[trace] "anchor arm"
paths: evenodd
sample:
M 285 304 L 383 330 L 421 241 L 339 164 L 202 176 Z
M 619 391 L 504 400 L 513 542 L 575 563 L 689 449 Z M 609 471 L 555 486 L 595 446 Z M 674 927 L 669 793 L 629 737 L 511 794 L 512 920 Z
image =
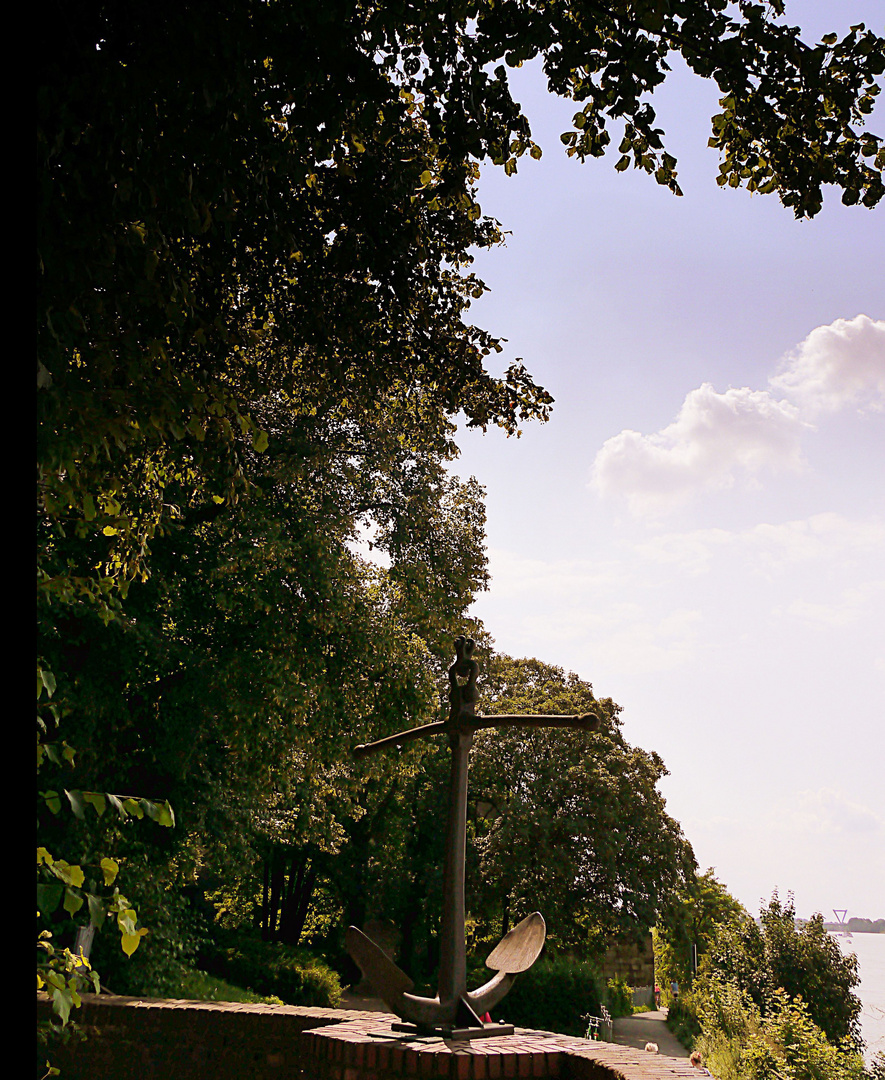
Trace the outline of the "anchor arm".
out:
M 353 756 L 358 759 L 365 757 L 385 748 L 445 731 L 447 726 L 446 721 L 438 721 L 433 723 L 421 726 L 365 744 L 360 744 L 354 747 L 352 751 Z
M 488 716 L 478 716 L 470 723 L 474 730 L 508 726 L 513 727 L 536 728 L 546 727 L 569 728 L 590 732 L 598 730 L 601 725 L 601 719 L 595 712 L 578 715 L 546 715 L 500 714 Z
M 496 973 L 490 980 L 473 991 L 468 991 L 465 995 L 466 1001 L 475 1012 L 481 1014 L 488 1012 L 498 1004 L 508 993 L 516 979 L 516 974 L 502 971 Z
M 475 990 L 467 993 L 466 998 L 471 1007 L 478 1013 L 489 1011 L 506 995 L 518 974 L 529 969 L 541 953 L 546 937 L 546 925 L 542 915 L 536 911 L 524 919 L 502 939 L 486 960 L 486 966 L 496 972 L 493 978 Z

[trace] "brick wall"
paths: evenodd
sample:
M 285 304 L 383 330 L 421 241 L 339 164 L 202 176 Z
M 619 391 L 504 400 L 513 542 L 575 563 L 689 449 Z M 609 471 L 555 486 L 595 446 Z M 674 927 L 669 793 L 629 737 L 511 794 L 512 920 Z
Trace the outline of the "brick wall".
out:
M 82 1007 L 72 1017 L 87 1038 L 61 1049 L 50 1058 L 62 1067 L 62 1080 L 178 1080 L 273 1078 L 277 1080 L 303 1080 L 299 1038 L 302 1031 L 369 1015 L 332 1009 L 128 998 L 109 995 L 99 997 L 84 995 Z M 49 1002 L 38 996 L 38 1015 L 49 1017 Z
M 389 1029 L 390 1015 L 343 1010 L 87 996 L 75 1019 L 87 1037 L 52 1054 L 53 1063 L 62 1068 L 62 1080 L 349 1080 L 391 1080 L 429 1078 L 444 1080 L 509 1080 L 513 1078 L 555 1077 L 561 1080 L 654 1080 L 698 1076 L 686 1060 L 667 1058 L 638 1050 L 548 1033 L 518 1029 L 515 1035 L 461 1043 L 432 1038 L 393 1037 Z M 37 1013 L 46 1019 L 50 1012 L 47 998 L 39 996 Z

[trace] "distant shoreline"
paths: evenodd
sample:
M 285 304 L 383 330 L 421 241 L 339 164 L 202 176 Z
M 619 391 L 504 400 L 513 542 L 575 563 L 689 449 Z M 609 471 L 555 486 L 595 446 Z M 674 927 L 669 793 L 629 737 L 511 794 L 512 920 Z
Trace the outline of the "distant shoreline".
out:
M 880 934 L 885 933 L 885 919 L 878 919 L 874 920 L 863 918 L 853 917 L 845 922 L 824 922 L 824 927 L 827 931 L 836 932 L 863 933 Z

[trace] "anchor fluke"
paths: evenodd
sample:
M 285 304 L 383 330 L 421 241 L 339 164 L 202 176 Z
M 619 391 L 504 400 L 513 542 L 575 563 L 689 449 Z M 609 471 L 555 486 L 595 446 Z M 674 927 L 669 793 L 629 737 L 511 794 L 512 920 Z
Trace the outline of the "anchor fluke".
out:
M 541 914 L 536 911 L 528 916 L 505 935 L 486 960 L 486 966 L 493 971 L 516 974 L 529 970 L 542 951 L 546 936 L 546 924 Z
M 349 926 L 345 936 L 347 950 L 371 984 L 376 993 L 396 1012 L 404 996 L 414 988 L 414 983 L 375 942 L 356 927 Z
M 497 973 L 488 982 L 466 995 L 468 1002 L 476 1012 L 482 1013 L 496 1006 L 506 995 L 518 975 L 531 967 L 542 951 L 546 935 L 546 925 L 540 913 L 534 912 L 523 920 L 506 935 L 487 958 L 486 966 Z

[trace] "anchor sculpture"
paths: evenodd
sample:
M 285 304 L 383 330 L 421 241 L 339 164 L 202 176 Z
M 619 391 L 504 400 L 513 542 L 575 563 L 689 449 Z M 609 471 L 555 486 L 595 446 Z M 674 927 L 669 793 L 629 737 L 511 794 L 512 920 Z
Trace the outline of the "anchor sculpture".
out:
M 514 1033 L 512 1025 L 485 1023 L 479 1017 L 499 1003 L 508 992 L 518 974 L 531 968 L 543 948 L 547 929 L 540 912 L 533 912 L 506 935 L 486 959 L 486 966 L 496 974 L 476 990 L 468 991 L 466 983 L 465 914 L 465 860 L 468 761 L 474 732 L 489 727 L 565 727 L 594 732 L 601 722 L 595 713 L 577 716 L 529 715 L 497 715 L 485 717 L 476 713 L 478 664 L 473 658 L 474 642 L 462 635 L 455 640 L 456 659 L 448 670 L 450 709 L 448 718 L 353 748 L 358 759 L 386 748 L 439 733 L 447 734 L 452 752 L 449 807 L 444 864 L 442 917 L 440 931 L 440 964 L 437 997 L 428 998 L 413 994 L 414 983 L 367 934 L 352 925 L 346 932 L 346 948 L 376 992 L 405 1023 L 393 1024 L 393 1030 L 441 1035 L 448 1038 L 471 1038 Z

